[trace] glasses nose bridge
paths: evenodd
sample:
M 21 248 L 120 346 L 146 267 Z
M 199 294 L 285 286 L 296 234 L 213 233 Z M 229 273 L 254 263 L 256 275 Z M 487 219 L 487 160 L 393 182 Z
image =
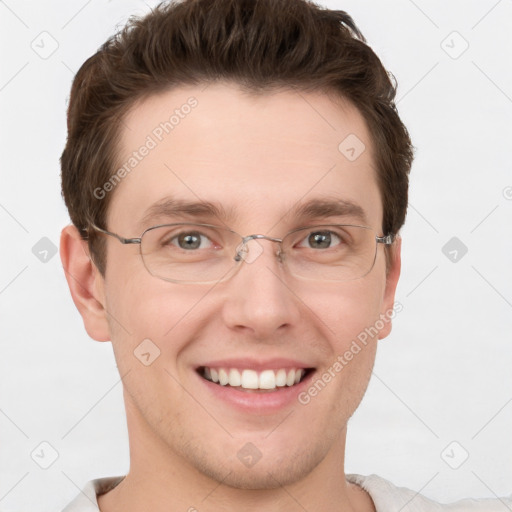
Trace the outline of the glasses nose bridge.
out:
M 276 238 L 261 234 L 251 234 L 253 235 L 249 235 L 242 238 L 242 244 L 244 245 L 250 241 L 250 240 L 257 239 L 264 239 L 269 240 L 273 242 L 281 243 L 283 239 Z
M 283 239 L 267 236 L 269 235 L 257 234 L 253 234 L 242 237 L 242 240 L 236 251 L 235 261 L 239 261 L 243 259 L 242 254 L 246 249 L 248 243 L 252 240 L 260 240 L 264 239 L 280 244 L 282 243 Z M 281 244 L 276 254 L 278 257 L 281 252 Z

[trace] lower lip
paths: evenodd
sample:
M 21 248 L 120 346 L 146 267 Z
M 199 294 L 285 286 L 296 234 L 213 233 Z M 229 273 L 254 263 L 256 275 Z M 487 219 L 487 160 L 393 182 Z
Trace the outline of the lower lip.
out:
M 247 413 L 270 414 L 278 411 L 297 401 L 298 394 L 306 388 L 315 372 L 311 371 L 300 383 L 290 386 L 280 387 L 271 392 L 267 391 L 259 392 L 254 390 L 248 391 L 242 391 L 238 388 L 227 385 L 223 386 L 212 382 L 202 377 L 196 372 L 197 377 L 205 386 L 209 393 L 227 403 L 231 406 Z

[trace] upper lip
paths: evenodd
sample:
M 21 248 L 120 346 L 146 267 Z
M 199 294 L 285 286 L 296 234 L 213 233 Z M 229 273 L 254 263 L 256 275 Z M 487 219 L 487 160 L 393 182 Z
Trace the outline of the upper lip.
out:
M 286 358 L 275 358 L 264 360 L 259 360 L 252 358 L 229 358 L 220 360 L 207 361 L 197 366 L 196 370 L 203 367 L 214 368 L 228 368 L 251 369 L 259 372 L 270 369 L 305 369 L 314 368 L 311 364 L 298 360 Z

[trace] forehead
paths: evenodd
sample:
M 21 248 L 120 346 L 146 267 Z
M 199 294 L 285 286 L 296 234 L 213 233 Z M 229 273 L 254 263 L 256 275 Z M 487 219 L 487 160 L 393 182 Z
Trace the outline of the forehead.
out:
M 258 229 L 274 226 L 309 202 L 317 200 L 350 203 L 361 209 L 367 223 L 378 229 L 382 219 L 381 201 L 377 185 L 372 143 L 364 120 L 359 112 L 348 102 L 330 97 L 324 93 L 308 93 L 289 90 L 257 95 L 244 93 L 235 85 L 219 83 L 176 89 L 152 96 L 136 105 L 123 119 L 117 169 L 124 169 L 114 186 L 108 221 L 110 227 L 134 230 L 158 218 L 158 204 L 207 203 L 216 206 L 215 211 L 249 228 L 248 223 Z

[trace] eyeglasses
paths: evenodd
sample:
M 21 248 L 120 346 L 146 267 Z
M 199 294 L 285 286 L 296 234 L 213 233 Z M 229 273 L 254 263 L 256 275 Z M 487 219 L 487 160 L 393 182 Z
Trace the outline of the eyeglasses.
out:
M 124 238 L 117 234 L 92 225 L 93 230 L 116 238 L 123 244 L 139 244 L 143 263 L 150 274 L 163 280 L 178 283 L 200 283 L 204 284 L 223 281 L 231 277 L 244 261 L 249 264 L 255 261 L 264 249 L 257 241 L 264 239 L 280 244 L 276 254 L 280 262 L 286 265 L 292 275 L 305 279 L 324 281 L 348 281 L 364 277 L 371 271 L 375 263 L 378 244 L 392 245 L 395 235 L 377 236 L 370 227 L 354 225 L 318 225 L 294 229 L 281 239 L 258 234 L 243 236 L 227 228 L 208 224 L 177 223 L 154 226 L 146 229 L 139 238 Z M 255 241 L 249 251 L 249 241 Z

